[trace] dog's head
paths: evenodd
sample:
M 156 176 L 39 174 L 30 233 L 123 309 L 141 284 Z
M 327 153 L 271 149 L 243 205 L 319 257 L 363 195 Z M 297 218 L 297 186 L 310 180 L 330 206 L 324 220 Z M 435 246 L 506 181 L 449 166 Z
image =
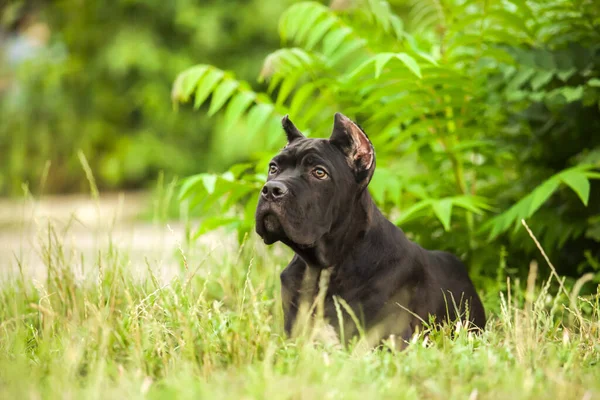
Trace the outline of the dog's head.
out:
M 261 191 L 256 213 L 256 230 L 266 244 L 271 244 L 279 240 L 302 247 L 310 247 L 331 230 L 336 221 L 348 214 L 361 193 L 366 189 L 375 169 L 375 155 L 373 147 L 367 136 L 358 125 L 340 113 L 335 113 L 333 132 L 329 139 L 308 139 L 298 130 L 287 116 L 281 121 L 289 143 L 273 158 L 269 166 L 268 179 Z

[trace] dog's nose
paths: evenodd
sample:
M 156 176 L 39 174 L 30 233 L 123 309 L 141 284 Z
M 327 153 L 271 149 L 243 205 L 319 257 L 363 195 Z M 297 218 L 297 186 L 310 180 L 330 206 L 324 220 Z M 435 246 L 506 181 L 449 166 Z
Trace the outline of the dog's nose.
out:
M 278 181 L 270 181 L 265 184 L 262 189 L 262 196 L 266 199 L 274 200 L 278 200 L 282 198 L 287 194 L 288 190 L 287 186 L 283 183 Z

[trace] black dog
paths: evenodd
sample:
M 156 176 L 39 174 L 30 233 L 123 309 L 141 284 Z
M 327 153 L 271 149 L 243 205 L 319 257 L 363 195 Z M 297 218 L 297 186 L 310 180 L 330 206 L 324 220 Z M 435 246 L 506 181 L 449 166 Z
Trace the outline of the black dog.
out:
M 309 301 L 314 300 L 319 276 L 326 269 L 331 275 L 324 299 L 323 315 L 335 329 L 349 337 L 358 332 L 349 309 L 368 331 L 373 332 L 371 345 L 392 335 L 408 340 L 420 324 L 433 316 L 437 322 L 461 320 L 483 329 L 486 321 L 484 309 L 462 262 L 452 254 L 438 251 L 429 251 L 408 240 L 402 231 L 385 218 L 373 202 L 367 188 L 375 169 L 375 155 L 373 145 L 360 127 L 340 113 L 336 113 L 331 139 L 308 139 L 285 116 L 282 121 L 289 143 L 270 163 L 268 179 L 262 190 L 256 213 L 256 231 L 268 245 L 280 240 L 297 253 L 281 274 L 282 296 L 286 334 L 291 334 L 299 310 L 301 293 L 308 291 Z M 343 325 L 337 318 L 343 315 Z

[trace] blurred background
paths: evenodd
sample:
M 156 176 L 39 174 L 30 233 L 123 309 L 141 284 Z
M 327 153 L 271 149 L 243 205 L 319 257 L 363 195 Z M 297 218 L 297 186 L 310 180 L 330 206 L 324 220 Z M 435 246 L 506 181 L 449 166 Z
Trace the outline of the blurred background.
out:
M 196 236 L 226 224 L 242 233 L 252 232 L 253 199 L 262 179 L 266 160 L 283 144 L 277 123 L 281 114 L 294 110 L 293 119 L 307 132 L 325 135 L 335 110 L 357 117 L 370 134 L 378 152 L 378 171 L 370 187 L 375 200 L 393 220 L 426 247 L 453 251 L 469 263 L 472 273 L 503 284 L 507 275 L 526 276 L 530 260 L 541 258 L 535 245 L 520 227 L 520 218 L 527 218 L 560 272 L 575 278 L 588 272 L 600 283 L 600 34 L 600 8 L 595 0 L 509 1 L 342 0 L 311 2 L 288 0 L 95 0 L 32 1 L 1 2 L 0 37 L 0 198 L 0 226 L 15 217 L 12 200 L 30 196 L 89 194 L 97 189 L 115 203 L 121 200 L 108 194 L 124 191 L 133 217 L 147 216 L 180 217 L 176 185 L 191 175 L 181 189 L 193 206 L 184 212 L 203 219 Z M 50 208 L 69 214 L 72 207 L 59 198 Z M 247 123 L 227 123 L 232 114 L 247 116 Z M 227 108 L 224 116 L 208 117 L 214 109 Z M 246 111 L 245 95 L 256 103 Z M 196 107 L 185 103 L 195 96 Z
M 100 190 L 127 190 L 153 187 L 161 170 L 169 177 L 189 175 L 200 171 L 225 169 L 245 151 L 239 144 L 227 146 L 206 116 L 184 108 L 175 114 L 171 100 L 171 87 L 178 73 L 199 61 L 234 70 L 238 76 L 260 89 L 256 81 L 264 56 L 278 47 L 277 21 L 291 0 L 180 0 L 168 2 L 149 0 L 124 0 L 120 1 L 14 1 L 3 4 L 0 26 L 0 185 L 0 195 L 16 196 L 23 194 L 22 183 L 27 182 L 34 193 L 41 191 L 40 180 L 44 177 L 43 193 L 50 194 L 89 191 L 86 178 L 77 155 L 79 149 L 85 154 Z
M 236 161 L 247 156 L 245 147 L 237 140 L 224 135 L 206 115 L 184 107 L 175 112 L 171 92 L 174 80 L 181 71 L 201 61 L 234 70 L 257 90 L 265 87 L 256 81 L 265 55 L 278 47 L 277 25 L 279 16 L 291 2 L 286 0 L 201 0 L 41 1 L 0 1 L 0 274 L 21 263 L 33 274 L 45 274 L 44 261 L 37 255 L 41 240 L 36 236 L 43 227 L 58 224 L 71 249 L 92 255 L 97 249 L 99 232 L 107 232 L 108 242 L 120 243 L 135 261 L 164 257 L 167 274 L 176 271 L 179 257 L 172 255 L 178 241 L 184 241 L 185 227 L 172 218 L 168 231 L 163 222 L 180 213 L 175 195 L 163 196 L 167 183 L 201 171 L 223 171 Z M 84 165 L 88 166 L 101 197 L 96 200 Z

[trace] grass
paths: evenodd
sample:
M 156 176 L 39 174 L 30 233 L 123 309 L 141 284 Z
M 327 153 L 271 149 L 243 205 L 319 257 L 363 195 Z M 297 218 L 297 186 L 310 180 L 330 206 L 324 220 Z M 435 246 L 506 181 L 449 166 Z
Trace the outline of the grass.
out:
M 264 246 L 251 240 L 237 252 L 226 249 L 212 253 L 205 247 L 173 248 L 173 257 L 178 260 L 175 277 L 167 280 L 160 278 L 160 263 L 132 259 L 128 253 L 109 244 L 92 256 L 65 247 L 65 235 L 49 225 L 38 246 L 48 275 L 44 281 L 34 281 L 23 271 L 0 285 L 0 399 L 97 399 L 134 398 L 329 399 L 591 399 L 600 397 L 600 296 L 579 297 L 577 290 L 553 295 L 556 282 L 537 282 L 537 266 L 533 264 L 527 285 L 509 281 L 508 291 L 488 290 L 486 304 L 493 315 L 483 335 L 472 335 L 457 325 L 415 337 L 404 352 L 387 349 L 358 354 L 350 349 L 304 337 L 293 340 L 283 337 L 278 275 L 290 257 L 287 251 L 264 251 Z M 456 332 L 454 340 L 449 339 L 450 330 Z

